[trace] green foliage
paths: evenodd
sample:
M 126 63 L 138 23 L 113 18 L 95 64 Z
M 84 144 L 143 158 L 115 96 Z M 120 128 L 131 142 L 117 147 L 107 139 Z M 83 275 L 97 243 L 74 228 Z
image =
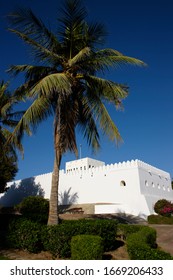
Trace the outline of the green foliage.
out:
M 118 224 L 118 235 L 124 236 L 123 237 L 125 240 L 130 234 L 135 233 L 144 228 L 146 226 L 142 225 L 138 225 L 122 224 Z
M 7 190 L 6 186 L 7 182 L 11 181 L 15 176 L 18 170 L 17 163 L 17 162 L 13 155 L 10 151 L 10 150 L 7 152 L 4 152 L 4 147 L 0 145 L 0 193 L 2 193 Z M 7 151 L 7 147 L 6 150 Z
M 137 260 L 169 260 L 173 259 L 170 254 L 158 249 L 156 249 L 156 230 L 149 227 L 145 227 L 135 233 L 128 235 L 127 240 L 127 248 L 130 258 L 130 259 Z
M 170 216 L 172 211 L 173 214 L 173 204 L 169 201 L 165 199 L 160 199 L 162 200 L 158 200 L 155 204 L 154 207 L 154 211 L 158 214 L 164 216 Z M 168 210 L 169 211 L 164 211 L 164 210 Z
M 16 206 L 16 208 L 23 216 L 24 217 L 33 221 L 41 223 L 46 224 L 48 218 L 49 206 L 49 202 L 48 200 L 43 198 L 44 197 L 36 196 L 29 196 L 25 198 L 24 198 L 22 202 Z
M 20 143 L 20 140 L 15 137 L 13 143 L 7 143 L 7 141 L 11 135 L 11 129 L 9 131 L 8 128 L 13 128 L 17 124 L 20 117 L 21 115 L 22 117 L 23 112 L 13 112 L 13 107 L 14 103 L 17 103 L 17 100 L 10 93 L 7 88 L 8 88 L 8 84 L 3 82 L 0 82 L 0 193 L 1 193 L 7 190 L 6 187 L 7 182 L 13 180 L 18 170 L 17 163 L 17 156 L 15 150 L 17 148 L 22 151 L 22 147 Z
M 36 253 L 42 250 L 43 248 L 41 241 L 41 237 L 42 227 L 44 227 L 39 224 L 23 218 L 18 218 L 16 221 L 16 219 L 11 221 L 7 235 L 7 240 L 8 246 L 12 248 L 23 249 L 30 251 L 28 252 Z
M 77 230 L 75 227 L 70 226 L 68 227 L 61 224 L 57 224 L 59 225 L 49 226 L 47 226 L 42 233 L 42 240 L 44 248 L 44 250 L 51 252 L 51 255 L 52 253 L 53 257 L 57 257 L 57 256 L 65 258 L 70 257 L 71 253 L 70 248 L 70 244 L 72 236 L 76 234 Z
M 117 222 L 110 220 L 85 220 L 81 219 L 83 220 L 64 221 L 58 225 L 52 226 L 48 226 L 42 236 L 45 250 L 47 250 L 51 252 L 53 256 L 70 257 L 71 251 L 71 240 L 73 236 L 86 234 L 89 235 L 96 235 L 100 236 L 103 240 L 104 247 L 104 251 L 110 250 L 114 248 L 115 240 L 117 229 Z
M 173 217 L 169 217 L 158 215 L 149 215 L 148 218 L 148 223 L 151 224 L 173 224 Z
M 71 259 L 76 260 L 100 260 L 102 259 L 103 251 L 103 241 L 101 237 L 100 236 L 92 235 L 76 235 L 78 236 L 73 236 L 71 242 Z

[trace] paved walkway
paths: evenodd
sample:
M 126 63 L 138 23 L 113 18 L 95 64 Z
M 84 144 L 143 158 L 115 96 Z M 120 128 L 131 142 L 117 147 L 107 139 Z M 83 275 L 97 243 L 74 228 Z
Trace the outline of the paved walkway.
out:
M 173 256 L 173 225 L 154 225 L 150 224 L 149 226 L 150 226 L 156 229 L 157 233 L 157 239 L 156 241 L 159 247 L 161 248 L 165 251 L 169 253 Z

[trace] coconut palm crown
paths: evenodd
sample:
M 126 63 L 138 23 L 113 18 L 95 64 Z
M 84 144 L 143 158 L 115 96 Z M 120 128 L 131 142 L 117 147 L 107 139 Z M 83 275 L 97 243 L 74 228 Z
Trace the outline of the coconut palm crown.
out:
M 40 19 L 38 19 L 30 9 L 20 9 L 10 15 L 10 22 L 13 26 L 9 30 L 14 33 L 32 48 L 32 54 L 35 60 L 35 65 L 14 65 L 8 70 L 16 75 L 22 72 L 25 74 L 25 83 L 17 89 L 18 95 L 33 100 L 31 105 L 22 117 L 20 121 L 14 130 L 14 135 L 20 131 L 33 129 L 50 115 L 54 116 L 54 143 L 55 155 L 54 168 L 52 176 L 52 183 L 48 224 L 51 225 L 58 223 L 58 191 L 59 171 L 61 159 L 63 154 L 68 151 L 72 151 L 77 155 L 78 151 L 77 149 L 75 128 L 79 126 L 89 145 L 95 150 L 100 147 L 100 140 L 99 136 L 100 128 L 112 141 L 121 142 L 121 137 L 117 127 L 112 120 L 105 105 L 107 101 L 115 105 L 116 108 L 121 108 L 122 100 L 128 95 L 128 87 L 103 78 L 105 71 L 111 67 L 116 67 L 122 64 L 128 64 L 144 66 L 144 63 L 140 60 L 126 56 L 113 49 L 101 49 L 106 33 L 104 26 L 99 23 L 87 23 L 87 13 L 85 8 L 80 0 L 65 0 L 63 5 L 60 9 L 60 15 L 58 18 L 58 27 L 56 32 L 52 32 Z

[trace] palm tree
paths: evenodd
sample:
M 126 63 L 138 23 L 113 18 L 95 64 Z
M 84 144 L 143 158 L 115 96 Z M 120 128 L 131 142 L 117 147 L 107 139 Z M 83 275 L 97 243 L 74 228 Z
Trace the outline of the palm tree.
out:
M 16 147 L 19 151 L 23 152 L 22 146 L 19 140 L 16 136 L 13 139 L 13 143 L 8 143 L 7 139 L 11 136 L 12 132 L 11 128 L 15 127 L 17 124 L 23 113 L 22 111 L 20 112 L 13 112 L 13 106 L 17 101 L 14 96 L 13 97 L 7 89 L 8 87 L 8 83 L 4 83 L 2 80 L 0 83 L 0 193 L 5 191 L 6 189 L 6 183 L 14 178 L 15 175 L 18 170 L 17 165 L 17 160 Z M 20 135 L 21 137 L 21 132 Z
M 58 31 L 54 33 L 48 29 L 42 21 L 36 17 L 30 9 L 20 9 L 10 15 L 10 21 L 14 27 L 9 30 L 14 33 L 32 48 L 33 53 L 37 65 L 19 65 L 11 66 L 9 71 L 16 75 L 21 72 L 25 73 L 25 83 L 17 89 L 18 95 L 28 98 L 32 98 L 33 102 L 25 113 L 16 127 L 13 134 L 17 134 L 24 129 L 35 128 L 51 114 L 54 118 L 54 143 L 55 157 L 51 191 L 48 225 L 58 224 L 58 193 L 59 171 L 62 155 L 67 151 L 71 151 L 78 155 L 75 128 L 79 126 L 89 145 L 95 150 L 99 148 L 99 135 L 100 129 L 113 141 L 120 142 L 121 138 L 119 131 L 110 116 L 105 105 L 107 101 L 115 105 L 116 108 L 120 108 L 123 100 L 127 95 L 129 89 L 125 86 L 103 78 L 98 76 L 99 72 L 103 76 L 105 71 L 110 67 L 126 64 L 138 65 L 143 66 L 143 62 L 137 59 L 125 56 L 119 52 L 113 49 L 100 49 L 100 45 L 103 44 L 106 33 L 104 26 L 99 23 L 88 23 L 86 20 L 87 13 L 80 0 L 65 0 L 58 22 Z

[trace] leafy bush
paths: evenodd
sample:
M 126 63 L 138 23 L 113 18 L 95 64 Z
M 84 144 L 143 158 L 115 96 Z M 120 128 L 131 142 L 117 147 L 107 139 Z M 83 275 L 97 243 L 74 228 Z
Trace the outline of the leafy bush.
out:
M 151 224 L 173 224 L 173 217 L 167 217 L 159 215 L 152 215 L 148 216 L 148 223 Z
M 43 241 L 44 250 L 51 252 L 51 253 L 53 256 L 54 257 L 59 256 L 65 258 L 70 257 L 71 253 L 70 249 L 70 245 L 71 239 L 73 235 L 76 235 L 77 229 L 70 227 L 69 228 L 69 233 L 68 231 L 68 227 L 65 227 L 61 225 L 55 225 L 53 226 L 47 226 L 42 233 L 42 243 Z
M 160 199 L 162 200 L 158 200 L 155 204 L 154 207 L 154 211 L 158 214 L 164 216 L 169 216 L 167 217 L 171 216 L 172 212 L 173 214 L 173 204 L 169 201 L 165 199 Z
M 20 249 L 27 249 L 29 252 L 36 253 L 42 250 L 43 247 L 41 241 L 41 231 L 42 233 L 41 227 L 44 227 L 39 224 L 31 221 L 25 218 L 19 218 L 11 221 L 7 235 L 7 243 L 9 247 Z
M 44 248 L 52 253 L 53 257 L 58 255 L 61 257 L 70 257 L 71 253 L 71 240 L 73 236 L 86 234 L 87 235 L 97 235 L 102 237 L 104 246 L 104 251 L 107 251 L 113 249 L 115 242 L 116 233 L 117 229 L 117 222 L 112 220 L 87 220 L 81 219 L 83 220 L 64 221 L 58 225 L 54 226 L 47 227 L 42 235 L 42 239 L 44 244 Z
M 44 197 L 36 196 L 29 196 L 25 198 L 24 198 L 22 202 L 16 206 L 16 208 L 23 216 L 32 221 L 38 222 L 41 223 L 46 224 L 48 219 L 49 206 L 49 202 L 48 200 L 43 198 Z
M 134 260 L 169 260 L 173 259 L 173 258 L 170 254 L 163 251 L 155 248 L 156 246 L 156 230 L 148 227 L 146 227 L 135 233 L 131 234 L 127 237 L 127 248 L 130 258 Z
M 71 259 L 76 260 L 100 260 L 102 259 L 103 251 L 103 241 L 101 237 L 100 236 L 92 235 L 76 235 L 78 236 L 73 236 L 71 242 Z
M 135 233 L 144 228 L 146 226 L 142 225 L 138 225 L 122 224 L 118 224 L 118 235 L 122 236 L 124 240 L 125 238 L 126 240 L 127 236 L 128 236 L 133 233 Z

